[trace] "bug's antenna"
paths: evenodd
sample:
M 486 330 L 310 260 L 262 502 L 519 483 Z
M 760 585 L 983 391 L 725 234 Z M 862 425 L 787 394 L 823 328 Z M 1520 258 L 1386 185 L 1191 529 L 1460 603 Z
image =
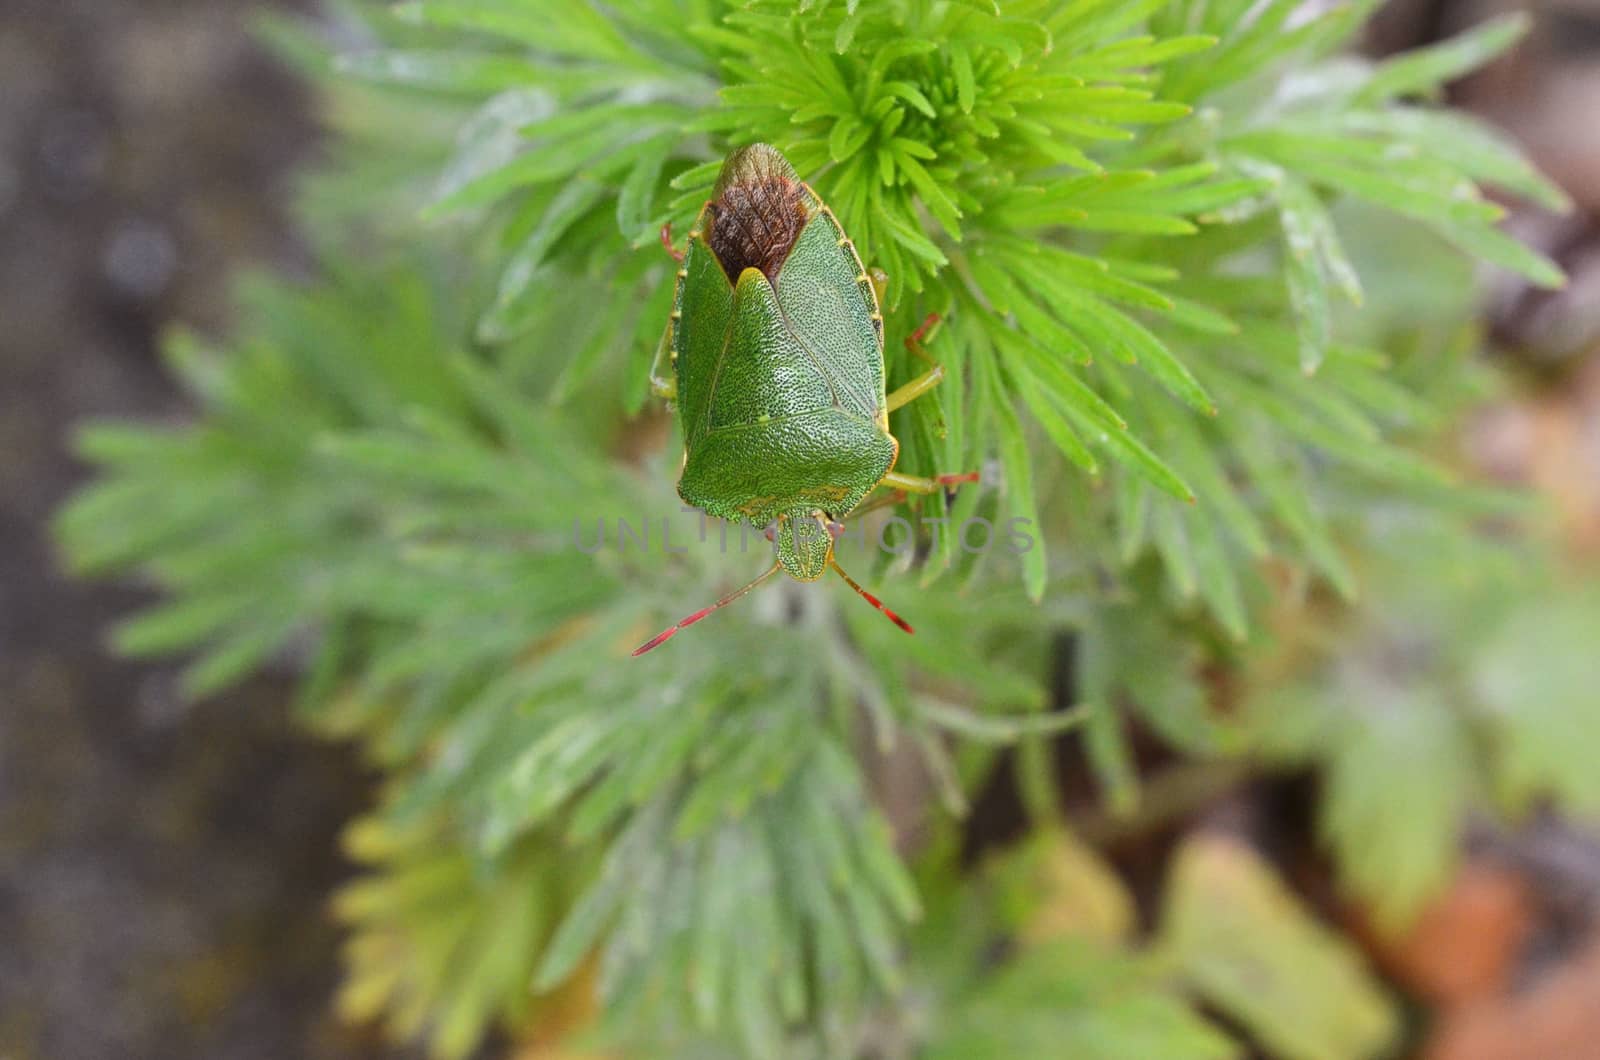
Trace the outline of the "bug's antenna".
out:
M 829 566 L 853 589 L 870 604 L 882 613 L 908 634 L 914 633 L 912 626 L 872 594 L 868 592 L 853 579 L 840 567 L 836 561 L 831 561 Z
M 636 657 L 657 647 L 668 640 L 681 630 L 701 620 L 716 610 L 733 602 L 763 583 L 780 569 L 780 564 L 775 562 L 770 568 L 749 583 L 725 596 L 715 603 L 691 614 L 646 642 L 632 652 L 632 656 Z

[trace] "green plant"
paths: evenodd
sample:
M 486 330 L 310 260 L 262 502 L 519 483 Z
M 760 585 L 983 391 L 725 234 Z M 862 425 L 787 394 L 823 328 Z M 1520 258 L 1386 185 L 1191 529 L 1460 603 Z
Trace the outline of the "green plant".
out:
M 1335 771 L 1330 831 L 1359 893 L 1385 888 L 1349 837 L 1396 782 L 1362 743 L 1304 737 L 1339 701 L 1262 689 L 1237 719 L 1219 714 L 1201 669 L 1241 670 L 1267 643 L 1267 606 L 1311 585 L 1356 599 L 1389 512 L 1420 511 L 1460 542 L 1508 499 L 1464 484 L 1425 444 L 1490 379 L 1472 362 L 1469 283 L 1375 283 L 1360 313 L 1364 276 L 1470 279 L 1456 251 L 1554 285 L 1555 267 L 1501 233 L 1480 183 L 1557 207 L 1563 198 L 1487 130 L 1430 102 L 1440 85 L 1509 44 L 1521 23 L 1500 21 L 1445 45 L 1374 65 L 1343 54 L 1371 1 L 1301 17 L 1299 0 L 610 1 L 418 0 L 344 12 L 367 43 L 336 64 L 296 30 L 274 32 L 321 82 L 340 141 L 303 201 L 323 262 L 314 282 L 252 281 L 238 337 L 221 353 L 180 338 L 167 351 L 202 411 L 183 429 L 93 425 L 80 443 L 103 477 L 62 514 L 59 531 L 78 570 L 138 570 L 169 595 L 115 635 L 126 652 L 195 651 L 188 686 L 207 693 L 281 654 L 308 652 L 302 711 L 317 724 L 360 738 L 393 779 L 380 834 L 403 836 L 375 859 L 384 878 L 441 881 L 436 906 L 349 898 L 362 937 L 402 940 L 406 977 L 357 957 L 358 1012 L 389 1004 L 402 1033 L 432 1025 L 439 1055 L 464 1056 L 494 1017 L 594 966 L 605 1040 L 653 1055 L 849 1055 L 874 1043 L 967 1056 L 1017 1012 L 1075 1017 L 1122 997 L 1127 1017 L 1087 1026 L 1083 1055 L 1146 1056 L 1153 1025 L 1171 1032 L 1162 1055 L 1228 1056 L 1235 1046 L 1171 988 L 1188 964 L 1130 951 L 1127 937 L 1033 949 L 990 977 L 991 941 L 1014 932 L 984 887 L 939 853 L 998 745 L 1017 744 L 1018 780 L 1039 822 L 1060 818 L 1045 738 L 1076 727 L 1113 815 L 1137 810 L 1133 725 L 1201 761 L 1273 752 Z M 585 545 L 594 526 L 681 518 L 671 484 L 679 453 L 646 402 L 649 362 L 667 318 L 674 266 L 654 243 L 662 223 L 688 225 L 730 144 L 776 143 L 833 206 L 868 264 L 885 268 L 890 386 L 914 374 L 900 340 L 930 310 L 949 321 L 933 349 L 952 381 L 894 416 L 909 473 L 995 465 L 999 485 L 913 506 L 872 573 L 914 596 L 919 633 L 910 639 L 853 602 L 790 586 L 768 588 L 692 642 L 625 664 L 628 648 L 752 564 L 703 536 L 683 553 Z M 1468 797 L 1453 787 L 1410 825 L 1444 854 L 1406 874 L 1402 916 L 1438 881 Z M 873 790 L 910 749 L 921 795 L 940 798 L 923 847 Z M 1593 795 L 1529 736 L 1507 766 L 1508 791 Z M 1395 1033 L 1372 987 L 1340 957 L 1329 978 L 1365 1012 L 1353 1049 L 1375 1051 Z M 1033 548 L 968 550 L 949 529 L 974 518 L 1027 520 Z M 532 952 L 473 961 L 470 949 L 503 901 Z M 1066 703 L 1048 690 L 1058 631 L 1073 630 L 1079 685 Z M 1236 1018 L 1296 1056 L 1320 1053 L 1246 1001 Z M 974 914 L 913 929 L 926 896 Z M 538 898 L 519 906 L 502 881 L 525 880 Z M 1389 244 L 1399 230 L 1412 263 L 1397 270 Z M 1196 983 L 1239 996 L 1214 968 Z

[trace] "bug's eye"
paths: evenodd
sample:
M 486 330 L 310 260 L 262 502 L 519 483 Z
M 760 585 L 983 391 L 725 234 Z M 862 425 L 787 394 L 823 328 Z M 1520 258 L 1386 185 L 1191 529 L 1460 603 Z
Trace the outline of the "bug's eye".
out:
M 844 534 L 845 529 L 842 523 L 831 521 L 826 522 L 825 526 L 830 536 L 836 540 Z

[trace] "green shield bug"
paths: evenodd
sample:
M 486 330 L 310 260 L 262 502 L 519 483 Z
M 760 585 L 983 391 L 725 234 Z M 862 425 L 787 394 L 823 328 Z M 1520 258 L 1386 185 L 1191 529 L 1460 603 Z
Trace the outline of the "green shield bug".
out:
M 677 490 L 684 501 L 710 515 L 766 528 L 776 551 L 774 564 L 753 581 L 655 636 L 632 653 L 641 655 L 782 571 L 802 581 L 816 581 L 830 569 L 909 634 L 911 627 L 843 572 L 833 554 L 840 521 L 878 487 L 925 494 L 954 483 L 977 481 L 976 473 L 923 478 L 894 471 L 900 443 L 889 433 L 888 414 L 941 382 L 944 370 L 938 365 L 894 391 L 886 393 L 883 326 L 878 290 L 835 216 L 776 148 L 759 143 L 733 151 L 723 164 L 711 200 L 701 209 L 681 255 L 672 249 L 670 229 L 663 229 L 663 242 L 679 261 L 673 310 L 651 374 L 656 394 L 677 401 L 686 454 Z M 918 342 L 938 319 L 931 316 L 907 341 L 908 349 L 925 358 Z M 660 361 L 670 354 L 672 376 L 663 376 Z

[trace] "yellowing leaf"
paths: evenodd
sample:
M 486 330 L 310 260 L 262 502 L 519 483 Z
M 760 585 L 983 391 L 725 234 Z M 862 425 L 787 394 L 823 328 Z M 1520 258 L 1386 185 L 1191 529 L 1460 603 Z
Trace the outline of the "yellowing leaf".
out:
M 1247 1029 L 1273 1056 L 1289 1060 L 1352 1060 L 1389 1055 L 1399 1029 L 1398 1013 L 1352 945 L 1315 920 L 1254 849 L 1234 837 L 1200 834 L 1186 841 L 1177 853 L 1168 886 L 1161 937 L 1185 982 L 1199 995 Z
M 1041 832 L 996 868 L 1002 908 L 1026 946 L 1071 939 L 1088 939 L 1108 944 L 1126 940 L 1135 924 L 1134 901 L 1113 871 L 1094 850 L 1065 829 L 1055 828 Z

